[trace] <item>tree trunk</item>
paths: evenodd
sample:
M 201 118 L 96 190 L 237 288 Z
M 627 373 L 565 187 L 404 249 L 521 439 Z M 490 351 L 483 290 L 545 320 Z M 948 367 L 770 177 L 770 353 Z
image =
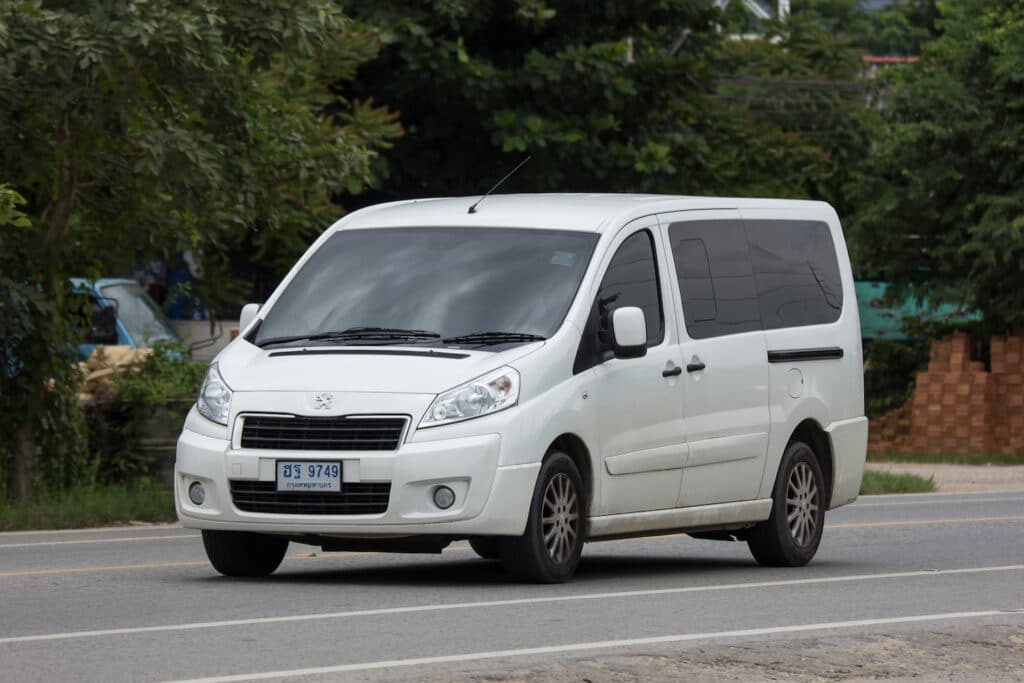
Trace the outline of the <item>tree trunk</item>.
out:
M 57 155 L 57 176 L 53 196 L 40 215 L 39 224 L 47 230 L 43 246 L 43 269 L 39 282 L 43 294 L 55 304 L 55 309 L 46 314 L 58 318 L 64 313 L 61 291 L 65 285 L 62 269 L 66 235 L 75 204 L 77 181 L 77 167 L 69 153 L 68 144 L 72 137 L 71 122 L 78 116 L 77 108 L 73 107 L 65 111 L 55 131 L 55 151 Z M 15 501 L 27 501 L 33 495 L 33 473 L 36 455 L 36 431 L 47 407 L 47 381 L 53 377 L 50 354 L 43 353 L 43 362 L 27 363 L 23 370 L 26 374 L 26 390 L 23 420 L 15 435 L 11 460 L 12 471 L 8 489 L 10 498 Z M 63 326 L 36 319 L 30 328 L 43 334 L 61 330 Z M 36 340 L 40 344 L 67 343 L 64 339 Z
M 17 502 L 25 502 L 31 498 L 33 486 L 33 468 L 35 457 L 35 416 L 27 413 L 34 412 L 31 406 L 26 406 L 30 409 L 26 411 L 25 420 L 16 433 L 12 455 L 12 474 L 9 484 L 10 499 Z M 29 398 L 29 403 L 35 403 L 39 399 L 33 396 Z

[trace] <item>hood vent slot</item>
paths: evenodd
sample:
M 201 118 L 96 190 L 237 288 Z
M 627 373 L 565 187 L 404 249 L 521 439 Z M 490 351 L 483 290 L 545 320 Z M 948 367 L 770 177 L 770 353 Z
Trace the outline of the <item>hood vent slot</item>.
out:
M 268 356 L 272 357 L 319 355 L 362 355 L 385 356 L 407 356 L 448 359 L 460 359 L 469 358 L 470 354 L 456 352 L 428 350 L 423 351 L 392 349 L 299 349 L 293 350 L 272 351 Z

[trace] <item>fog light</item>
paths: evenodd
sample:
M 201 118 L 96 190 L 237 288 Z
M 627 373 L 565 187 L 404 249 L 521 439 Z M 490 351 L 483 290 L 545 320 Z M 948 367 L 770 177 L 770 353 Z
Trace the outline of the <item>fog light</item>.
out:
M 202 484 L 198 482 L 193 482 L 188 489 L 188 495 L 191 502 L 195 505 L 199 506 L 203 504 L 205 500 L 205 490 Z
M 455 503 L 455 494 L 453 490 L 446 486 L 439 486 L 434 491 L 433 497 L 435 505 L 439 508 L 443 510 L 450 508 Z

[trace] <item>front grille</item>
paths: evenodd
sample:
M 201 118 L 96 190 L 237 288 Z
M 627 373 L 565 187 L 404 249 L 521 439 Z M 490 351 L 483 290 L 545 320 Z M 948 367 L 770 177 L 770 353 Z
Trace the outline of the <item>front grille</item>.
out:
M 291 417 L 249 415 L 244 417 L 241 440 L 241 448 L 285 450 L 331 451 L 390 451 L 398 448 L 406 421 L 404 417 L 375 418 L 351 416 L 323 417 L 296 416 Z
M 341 492 L 278 492 L 274 481 L 231 481 L 230 485 L 233 503 L 237 509 L 248 512 L 305 515 L 359 515 L 382 514 L 387 510 L 391 487 L 391 483 L 341 483 Z

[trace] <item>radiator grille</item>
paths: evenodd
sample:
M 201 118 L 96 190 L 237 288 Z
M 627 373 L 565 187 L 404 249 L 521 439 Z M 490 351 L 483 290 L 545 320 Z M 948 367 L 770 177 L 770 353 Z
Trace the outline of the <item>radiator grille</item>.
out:
M 241 448 L 284 450 L 333 451 L 389 451 L 397 449 L 406 423 L 406 417 L 373 418 L 353 416 L 319 417 L 300 416 L 290 417 L 250 415 L 244 417 L 241 441 Z
M 340 492 L 278 492 L 274 481 L 231 481 L 230 485 L 233 503 L 237 509 L 248 512 L 305 515 L 359 515 L 382 514 L 387 510 L 391 487 L 391 483 L 342 483 Z

